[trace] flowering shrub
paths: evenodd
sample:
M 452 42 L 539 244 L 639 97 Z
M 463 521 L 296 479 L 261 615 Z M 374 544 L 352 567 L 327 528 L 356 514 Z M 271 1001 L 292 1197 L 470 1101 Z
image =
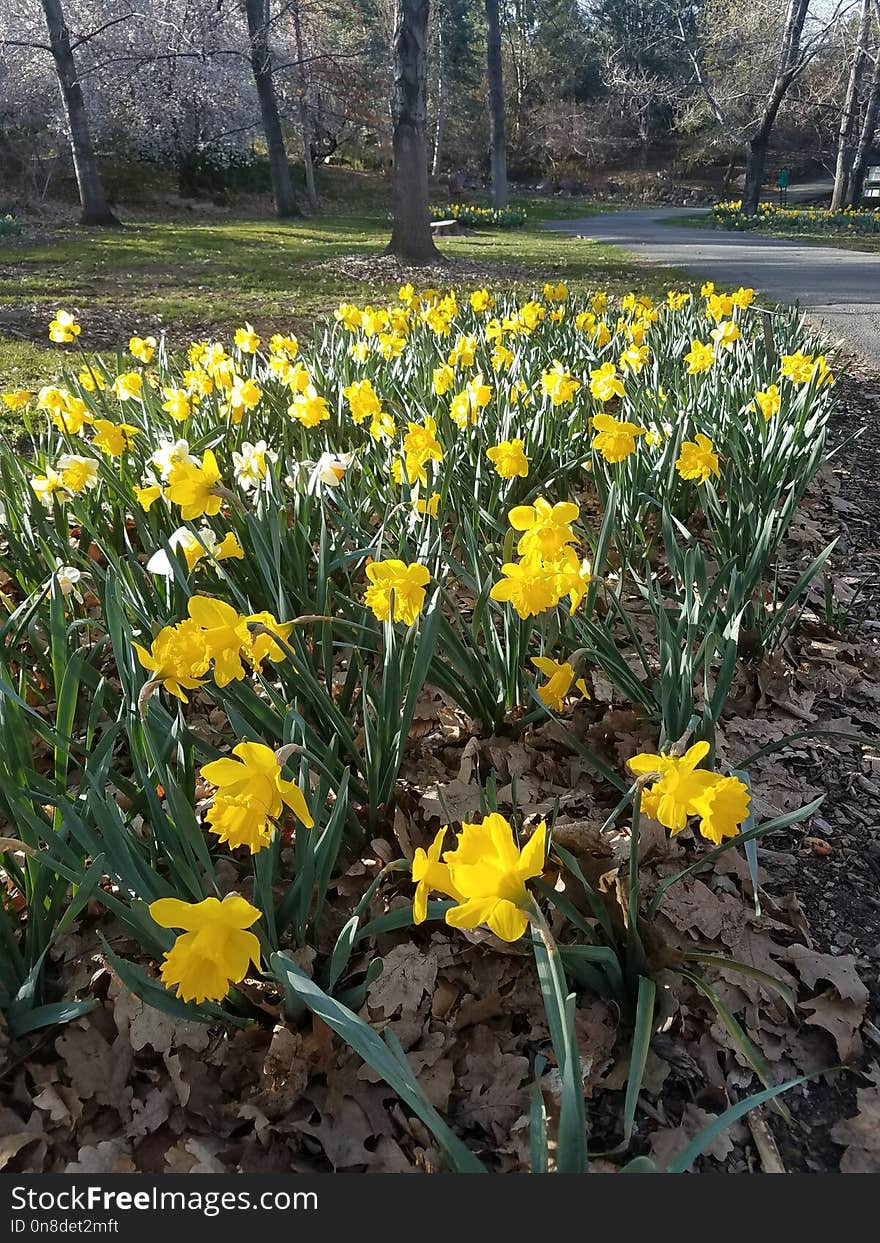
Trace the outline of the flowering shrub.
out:
M 510 207 L 499 209 L 461 203 L 453 203 L 445 206 L 431 206 L 431 219 L 438 220 L 454 219 L 467 227 L 507 229 L 522 227 L 528 217 L 524 208 Z
M 833 234 L 874 234 L 880 232 L 880 211 L 866 208 L 845 208 L 834 210 L 816 207 L 782 207 L 769 202 L 760 202 L 756 215 L 748 216 L 742 212 L 742 200 L 718 203 L 712 208 L 715 227 L 738 231 L 765 230 L 777 232 Z
M 135 336 L 116 359 L 81 352 L 84 335 L 74 314 L 59 308 L 48 329 L 70 363 L 61 383 L 1 394 L 26 423 L 27 451 L 0 446 L 0 487 L 5 513 L 0 553 L 0 810 L 7 889 L 21 900 L 0 910 L 0 997 L 16 1034 L 84 1012 L 91 1000 L 46 1001 L 39 980 L 49 946 L 92 898 L 111 911 L 143 953 L 139 963 L 106 952 L 128 988 L 175 1015 L 240 1023 L 259 1014 L 247 982 L 268 970 L 295 1014 L 308 1005 L 355 1046 L 433 1129 L 455 1169 L 474 1166 L 385 1043 L 356 1014 L 382 963 L 352 953 L 381 894 L 406 895 L 378 923 L 392 929 L 442 918 L 451 930 L 486 928 L 506 942 L 531 936 L 564 1093 L 559 1168 L 582 1169 L 586 1154 L 570 984 L 610 997 L 643 1037 L 650 1029 L 655 985 L 643 931 L 673 875 L 644 903 L 638 866 L 639 819 L 647 814 L 674 835 L 692 826 L 716 854 L 810 812 L 756 825 L 746 771 L 717 769 L 713 735 L 738 663 L 781 644 L 830 548 L 792 579 L 775 562 L 798 502 L 822 463 L 833 373 L 793 311 L 778 313 L 769 342 L 753 291 L 670 291 L 662 303 L 551 284 L 525 302 L 481 288 L 466 295 L 404 286 L 391 306 L 341 304 L 309 342 L 240 325 L 230 342 L 196 341 L 179 357 L 159 338 Z M 613 806 L 603 831 L 626 818 L 631 836 L 629 876 L 615 917 L 543 820 L 533 828 L 487 804 L 366 880 L 342 931 L 324 923 L 325 896 L 345 852 L 389 825 L 418 696 L 427 683 L 488 730 L 522 731 L 547 719 L 607 784 Z M 595 669 L 653 723 L 658 747 L 621 764 L 587 748 L 565 724 L 569 706 L 589 696 Z M 288 951 L 312 948 L 314 969 L 306 976 Z

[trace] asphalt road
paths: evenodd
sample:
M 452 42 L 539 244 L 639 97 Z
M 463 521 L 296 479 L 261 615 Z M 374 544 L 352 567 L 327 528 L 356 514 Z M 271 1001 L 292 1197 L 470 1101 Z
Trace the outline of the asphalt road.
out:
M 812 319 L 822 324 L 834 340 L 842 339 L 853 352 L 880 369 L 880 253 L 866 253 L 744 234 L 668 225 L 666 219 L 695 215 L 700 209 L 659 207 L 603 214 L 582 219 L 547 222 L 545 227 L 580 238 L 616 245 L 649 262 L 674 267 L 726 284 L 751 286 L 779 302 L 798 303 Z

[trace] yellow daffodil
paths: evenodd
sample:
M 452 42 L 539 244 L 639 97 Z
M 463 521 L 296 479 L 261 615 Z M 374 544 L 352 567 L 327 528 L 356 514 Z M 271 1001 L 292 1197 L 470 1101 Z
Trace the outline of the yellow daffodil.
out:
M 426 585 L 430 580 L 430 572 L 426 567 L 418 563 L 407 564 L 397 558 L 368 564 L 366 573 L 370 583 L 365 595 L 365 604 L 379 621 L 388 621 L 392 614 L 392 596 L 393 600 L 393 620 L 402 622 L 408 626 L 414 624 L 424 606 Z
M 430 461 L 441 461 L 443 456 L 442 448 L 436 436 L 436 420 L 427 415 L 423 424 L 408 423 L 408 432 L 403 441 L 404 463 L 408 482 L 412 485 L 418 482 L 424 487 L 427 483 L 426 465 Z
M 560 361 L 555 360 L 553 366 L 541 376 L 541 385 L 543 394 L 550 397 L 552 405 L 556 407 L 570 401 L 581 386 L 579 381 L 567 372 Z
M 260 969 L 260 941 L 248 929 L 260 918 L 261 912 L 239 895 L 230 892 L 222 901 L 211 896 L 198 903 L 188 903 L 176 898 L 157 899 L 149 905 L 150 916 L 160 927 L 185 929 L 165 955 L 161 971 L 161 978 L 167 989 L 176 988 L 178 996 L 185 1002 L 222 1001 L 231 985 L 243 979 L 252 963 Z
M 129 342 L 129 351 L 134 358 L 146 365 L 151 362 L 155 354 L 158 344 L 156 338 L 152 336 L 148 336 L 144 338 L 137 336 L 133 336 Z
M 645 429 L 628 421 L 616 419 L 607 414 L 598 414 L 593 417 L 593 426 L 597 433 L 591 443 L 591 447 L 598 452 L 610 463 L 617 463 L 625 460 L 636 451 L 636 437 L 646 434 Z
M 134 425 L 126 424 L 118 424 L 106 419 L 93 419 L 93 426 L 94 434 L 92 444 L 110 457 L 120 457 L 133 447 L 134 437 L 140 434 L 140 429 Z
M 735 777 L 720 777 L 692 801 L 693 814 L 700 818 L 699 828 L 702 836 L 716 845 L 720 845 L 724 838 L 734 836 L 738 833 L 743 822 L 748 818 L 750 798 L 746 785 Z
M 443 364 L 433 369 L 432 378 L 432 387 L 436 395 L 441 396 L 445 395 L 454 384 L 455 380 L 454 369 L 447 364 Z
M 350 332 L 355 332 L 360 327 L 362 319 L 362 313 L 354 304 L 342 303 L 334 312 L 334 319 Z
M 487 456 L 499 476 L 504 479 L 518 477 L 527 478 L 529 471 L 529 460 L 524 451 L 524 442 L 519 438 L 509 441 L 503 441 L 487 450 Z
M 755 393 L 755 400 L 761 413 L 767 421 L 780 412 L 781 404 L 781 394 L 779 388 L 776 384 L 771 384 L 764 390 L 760 390 Z
M 134 641 L 133 646 L 142 666 L 151 673 L 153 680 L 162 684 L 167 691 L 184 703 L 189 702 L 184 690 L 192 690 L 202 685 L 202 678 L 209 665 L 209 657 L 202 629 L 194 620 L 186 620 L 174 626 L 165 627 L 156 636 L 149 650 Z
M 261 340 L 255 331 L 252 324 L 246 321 L 244 325 L 236 329 L 234 337 L 234 344 L 241 352 L 245 353 L 254 354 L 260 346 Z
M 453 396 L 450 405 L 450 415 L 459 427 L 463 429 L 470 424 L 476 424 L 479 418 L 480 411 L 488 405 L 492 395 L 492 388 L 483 382 L 483 376 L 478 373 L 466 386 L 464 390 Z
M 619 377 L 615 364 L 611 362 L 606 362 L 599 367 L 590 371 L 590 391 L 592 396 L 604 404 L 616 397 L 622 398 L 626 395 L 623 380 Z
M 647 362 L 649 355 L 649 346 L 635 343 L 622 352 L 618 361 L 622 373 L 638 375 Z
M 180 506 L 182 519 L 188 521 L 204 516 L 213 516 L 220 512 L 223 501 L 217 490 L 221 475 L 214 453 L 209 448 L 203 455 L 201 464 L 187 459 L 175 463 L 170 470 L 165 495 L 172 503 Z
M 233 758 L 226 757 L 202 766 L 201 778 L 218 788 L 207 816 L 210 831 L 233 850 L 246 845 L 253 855 L 270 844 L 273 828 L 284 807 L 288 807 L 307 829 L 313 827 L 314 822 L 303 794 L 295 782 L 283 778 L 281 766 L 274 751 L 266 745 L 254 742 L 241 742 L 232 749 Z
M 548 283 L 544 285 L 543 292 L 545 299 L 549 302 L 565 301 L 568 297 L 569 293 L 568 287 L 562 282 L 556 284 Z
M 26 389 L 17 389 L 0 394 L 0 398 L 7 407 L 12 410 L 17 410 L 22 408 L 28 404 L 34 394 L 30 391 Z
M 715 352 L 713 347 L 694 338 L 691 343 L 691 349 L 684 355 L 684 359 L 688 364 L 688 375 L 698 374 L 711 369 L 715 361 Z
M 754 300 L 755 296 L 755 292 L 754 288 L 740 287 L 731 295 L 731 300 L 734 305 L 742 309 L 749 307 Z
M 500 568 L 503 576 L 491 589 L 490 596 L 497 601 L 510 603 L 520 618 L 524 619 L 541 614 L 559 603 L 558 578 L 553 570 L 547 570 L 539 558 L 525 558 L 519 562 L 506 563 Z
M 161 498 L 163 494 L 162 488 L 157 484 L 147 484 L 143 486 L 134 486 L 133 491 L 136 499 L 140 507 L 147 513 L 155 501 Z
M 516 547 L 522 557 L 537 557 L 548 559 L 559 556 L 566 545 L 574 542 L 576 538 L 570 526 L 579 516 L 579 506 L 570 502 L 560 502 L 552 504 L 542 497 L 537 497 L 533 505 L 513 507 L 508 516 L 510 524 L 515 530 L 523 532 Z
M 330 418 L 330 412 L 326 399 L 318 394 L 314 385 L 309 383 L 304 390 L 296 395 L 287 410 L 288 414 L 299 421 L 305 427 L 310 428 Z
M 196 623 L 201 632 L 207 658 L 212 663 L 214 682 L 221 688 L 233 681 L 242 679 L 245 674 L 241 655 L 247 656 L 251 650 L 252 640 L 247 617 L 239 615 L 234 608 L 220 600 L 204 596 L 192 596 L 188 603 L 188 612 L 190 620 Z
M 435 519 L 438 517 L 440 497 L 439 493 L 433 492 L 427 500 L 423 499 L 417 499 L 414 503 L 415 512 L 421 515 Z
M 470 296 L 469 301 L 471 307 L 477 314 L 488 312 L 494 309 L 496 299 L 484 288 L 473 292 Z
M 118 400 L 122 401 L 140 399 L 143 387 L 143 376 L 138 372 L 129 372 L 117 376 L 112 385 L 112 389 Z
M 532 657 L 531 664 L 548 679 L 542 686 L 536 687 L 536 693 L 542 702 L 556 712 L 563 712 L 564 702 L 573 685 L 585 699 L 590 697 L 583 677 L 575 680 L 575 671 L 572 665 L 566 662 L 559 662 L 547 657 Z
M 86 405 L 84 401 L 73 396 L 64 389 L 61 403 L 52 410 L 50 416 L 52 424 L 61 431 L 73 436 L 80 435 L 85 425 L 94 423 L 93 416 L 88 413 Z
M 250 644 L 244 651 L 244 656 L 254 669 L 259 671 L 266 660 L 278 664 L 287 658 L 287 653 L 277 640 L 287 643 L 294 624 L 290 622 L 279 622 L 272 613 L 264 610 L 246 616 L 245 620 L 250 629 L 257 622 L 262 629 L 260 631 L 250 630 Z
M 163 393 L 166 400 L 162 403 L 161 408 L 166 413 L 176 422 L 182 422 L 189 418 L 192 412 L 192 406 L 190 395 L 187 390 L 178 388 L 164 388 Z
M 448 865 L 439 861 L 448 827 L 445 826 L 439 830 L 427 851 L 420 847 L 415 850 L 412 862 L 412 878 L 416 885 L 416 891 L 413 900 L 413 922 L 417 925 L 423 923 L 427 917 L 427 906 L 429 894 L 433 892 L 439 892 L 460 902 L 464 900 L 462 895 L 455 890 Z
M 240 376 L 236 376 L 228 392 L 226 401 L 220 411 L 227 413 L 234 426 L 240 424 L 246 412 L 255 409 L 262 397 L 262 391 L 253 379 L 246 379 Z
M 493 813 L 479 823 L 463 823 L 454 848 L 443 855 L 453 887 L 461 895 L 457 905 L 446 911 L 445 920 L 449 926 L 472 929 L 484 924 L 502 940 L 512 942 L 520 939 L 528 925 L 527 908 L 531 900 L 525 881 L 542 875 L 546 850 L 546 824 L 542 821 L 522 850 L 517 846 L 510 823 L 498 813 Z
M 358 425 L 380 413 L 382 409 L 381 401 L 377 395 L 370 380 L 366 379 L 359 381 L 355 381 L 344 387 L 342 391 L 348 405 L 353 421 Z
M 629 769 L 640 778 L 657 773 L 659 778 L 644 789 L 641 808 L 648 815 L 657 820 L 675 835 L 686 827 L 689 816 L 708 816 L 707 833 L 714 840 L 735 834 L 738 826 L 748 815 L 748 793 L 744 784 L 735 778 L 726 778 L 697 767 L 709 752 L 709 743 L 700 742 L 693 745 L 680 757 L 669 754 L 640 754 L 629 760 Z M 720 783 L 724 783 L 721 790 L 707 800 L 707 794 Z
M 696 480 L 701 484 L 706 482 L 712 475 L 719 477 L 720 473 L 718 456 L 714 451 L 711 440 L 702 433 L 696 433 L 695 441 L 685 441 L 681 444 L 680 455 L 675 464 L 679 475 L 686 480 Z
M 447 358 L 448 366 L 455 367 L 469 368 L 474 365 L 477 347 L 477 337 L 461 335 L 457 338 Z
M 66 344 L 75 341 L 81 333 L 81 327 L 76 321 L 75 317 L 65 310 L 59 309 L 49 325 L 48 336 L 53 342 Z

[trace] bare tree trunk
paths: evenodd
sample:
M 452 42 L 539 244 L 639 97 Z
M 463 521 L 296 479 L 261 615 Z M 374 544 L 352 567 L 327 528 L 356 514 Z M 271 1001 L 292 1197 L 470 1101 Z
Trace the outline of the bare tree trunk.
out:
M 868 154 L 873 143 L 880 111 L 880 48 L 877 48 L 870 82 L 865 113 L 851 168 L 846 195 L 846 207 L 858 207 L 861 202 L 868 158 Z
M 272 66 L 268 35 L 268 0 L 245 0 L 245 4 L 250 43 L 250 58 L 259 104 L 269 163 L 277 216 L 282 219 L 302 215 L 296 200 L 289 168 L 272 75 Z
M 769 130 L 762 130 L 746 143 L 745 152 L 746 159 L 745 168 L 745 180 L 742 211 L 747 215 L 755 215 L 759 206 L 769 141 Z
M 810 0 L 789 0 L 775 77 L 764 106 L 764 111 L 756 131 L 746 142 L 746 175 L 742 207 L 743 213 L 748 216 L 755 215 L 759 205 L 770 135 L 784 97 L 805 63 L 801 55 L 801 40 Z
M 437 177 L 440 171 L 446 122 L 447 104 L 446 60 L 446 38 L 444 32 L 444 15 L 442 3 L 438 5 L 437 40 L 438 73 L 437 82 L 437 109 L 431 175 Z
M 831 201 L 831 210 L 838 210 L 844 205 L 847 187 L 854 154 L 854 134 L 860 87 L 866 61 L 868 36 L 871 16 L 870 0 L 862 0 L 861 12 L 851 68 L 839 126 L 834 188 Z
M 441 259 L 431 234 L 428 187 L 426 82 L 429 0 L 398 0 L 394 38 L 394 88 L 391 106 L 393 129 L 394 190 L 394 216 L 392 234 L 387 251 L 407 263 L 422 264 Z
M 53 58 L 69 135 L 81 207 L 80 223 L 84 225 L 119 227 L 120 223 L 108 206 L 101 181 L 88 123 L 84 100 L 77 73 L 61 0 L 42 0 Z
M 508 206 L 508 195 L 506 159 L 505 114 L 499 8 L 499 0 L 485 0 L 487 27 L 487 68 L 490 122 L 492 201 L 493 208 L 500 210 Z
M 308 80 L 303 43 L 299 0 L 293 0 L 292 9 L 296 52 L 298 63 L 298 87 L 300 124 L 302 135 L 304 165 L 307 195 L 310 209 L 314 212 L 318 210 L 318 201 L 316 189 L 312 154 L 308 105 Z

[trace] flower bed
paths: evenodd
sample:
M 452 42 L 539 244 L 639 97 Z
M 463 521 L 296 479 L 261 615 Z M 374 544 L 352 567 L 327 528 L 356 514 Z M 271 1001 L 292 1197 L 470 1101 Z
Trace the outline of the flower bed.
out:
M 455 203 L 444 206 L 431 206 L 431 219 L 436 220 L 453 219 L 464 226 L 476 228 L 509 229 L 522 227 L 526 223 L 527 215 L 525 208 L 511 207 L 500 209 L 479 206 L 471 204 Z
M 873 234 L 880 232 L 880 212 L 872 209 L 845 208 L 833 211 L 817 207 L 782 207 L 769 202 L 762 202 L 754 216 L 747 216 L 742 211 L 742 202 L 740 200 L 716 204 L 712 210 L 715 227 L 738 231 L 759 231 L 848 235 Z
M 481 288 L 466 294 L 403 287 L 391 306 L 340 306 L 307 343 L 281 332 L 264 341 L 245 323 L 227 343 L 199 341 L 178 357 L 159 339 L 135 336 L 116 358 L 78 352 L 84 336 L 74 315 L 59 310 L 48 330 L 70 361 L 62 383 L 2 395 L 23 416 L 30 442 L 22 454 L 0 445 L 2 644 L 0 651 L 0 811 L 8 902 L 1 915 L 0 997 L 15 1035 L 89 1012 L 89 996 L 52 1000 L 46 951 L 92 902 L 124 929 L 127 952 L 106 944 L 106 957 L 128 990 L 178 1018 L 238 1024 L 259 1020 L 266 989 L 294 1016 L 308 1007 L 341 1035 L 416 1112 L 454 1170 L 483 1168 L 426 1097 L 405 1061 L 357 1013 L 382 969 L 376 937 L 430 925 L 532 944 L 560 1086 L 555 1162 L 560 1171 L 586 1168 L 586 1133 L 577 1046 L 575 994 L 597 995 L 617 1007 L 633 1047 L 622 1133 L 629 1139 L 653 1020 L 658 970 L 704 991 L 760 1082 L 755 1102 L 777 1094 L 749 1037 L 691 960 L 659 953 L 655 917 L 666 892 L 729 849 L 804 818 L 814 806 L 761 818 L 746 768 L 717 763 L 714 732 L 739 671 L 785 644 L 832 546 L 791 570 L 780 556 L 799 503 L 822 465 L 834 380 L 828 361 L 793 311 L 773 313 L 770 333 L 752 291 L 669 291 L 664 302 L 550 284 L 525 303 Z M 442 811 L 400 839 L 401 857 L 373 858 L 369 843 L 395 837 L 407 752 L 426 695 L 438 694 L 473 736 L 532 738 L 547 726 L 589 779 L 600 833 L 619 842 L 617 896 L 602 891 L 554 835 L 556 814 L 523 814 L 513 777 L 503 789 L 492 771 L 454 817 Z M 625 759 L 577 732 L 576 713 L 601 687 L 635 712 L 650 741 Z M 672 836 L 695 833 L 694 859 L 646 884 L 638 847 L 645 822 Z M 720 959 L 784 998 L 788 988 L 756 967 Z M 548 1137 L 537 1120 L 533 1143 L 546 1157 Z M 351 859 L 369 859 L 351 886 Z

